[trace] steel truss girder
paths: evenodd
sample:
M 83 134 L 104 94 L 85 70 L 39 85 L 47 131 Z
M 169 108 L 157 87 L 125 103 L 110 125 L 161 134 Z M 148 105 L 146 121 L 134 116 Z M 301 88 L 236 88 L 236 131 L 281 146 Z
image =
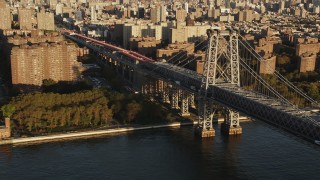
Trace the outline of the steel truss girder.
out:
M 306 138 L 312 140 L 316 139 L 320 139 L 320 126 L 314 124 L 306 119 L 292 115 L 288 113 L 282 111 L 249 99 L 216 86 L 212 88 L 214 88 L 215 96 L 215 100 L 222 104 L 223 104 L 231 108 L 246 114 L 254 118 L 259 119 L 284 129 L 292 133 Z

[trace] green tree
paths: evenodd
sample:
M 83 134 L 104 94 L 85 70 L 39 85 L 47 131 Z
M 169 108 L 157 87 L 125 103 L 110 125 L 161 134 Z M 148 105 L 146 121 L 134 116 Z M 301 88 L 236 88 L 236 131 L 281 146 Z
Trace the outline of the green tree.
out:
M 6 104 L 8 105 L 3 105 L 1 108 L 1 110 L 3 114 L 3 116 L 7 117 L 11 117 L 12 115 L 15 111 L 16 110 L 15 106 L 11 105 L 12 104 Z
M 320 97 L 319 89 L 316 83 L 311 83 L 309 87 L 309 89 L 308 94 L 313 98 L 316 100 L 318 100 Z
M 77 109 L 73 116 L 73 124 L 77 126 L 79 125 L 81 118 L 81 114 L 79 108 L 77 108 Z
M 128 103 L 126 108 L 127 116 L 125 120 L 125 122 L 129 123 L 133 121 L 136 117 L 139 112 L 140 112 L 142 108 L 140 104 L 135 101 L 134 101 L 130 103 Z
M 290 63 L 290 57 L 286 55 L 280 55 L 282 56 L 278 56 L 277 60 L 280 65 L 282 65 Z

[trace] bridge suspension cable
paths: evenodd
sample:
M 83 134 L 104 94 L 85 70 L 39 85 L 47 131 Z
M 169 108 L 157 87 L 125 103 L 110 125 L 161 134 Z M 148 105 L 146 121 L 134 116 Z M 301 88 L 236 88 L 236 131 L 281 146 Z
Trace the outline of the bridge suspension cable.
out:
M 293 106 L 297 106 L 303 103 L 306 105 L 306 103 L 299 99 L 301 98 L 309 101 L 311 105 L 315 105 L 319 104 L 295 86 L 289 81 L 279 73 L 275 70 L 274 76 L 281 80 L 281 82 L 289 87 L 288 90 L 290 90 L 288 95 L 281 94 L 277 88 L 269 84 L 267 79 L 260 75 L 259 74 L 259 64 L 263 58 L 245 41 L 246 46 L 243 41 L 239 40 L 238 39 L 240 48 L 245 48 L 245 57 L 241 57 L 239 58 L 241 66 L 243 69 L 242 74 L 245 75 L 241 78 L 242 86 L 247 86 L 250 90 L 250 85 L 252 89 L 267 96 L 271 96 L 280 100 L 284 103 Z M 183 67 L 197 59 L 197 57 L 190 60 L 188 57 L 176 64 L 178 66 Z M 218 60 L 223 53 L 227 58 L 229 53 L 224 52 L 219 55 Z M 255 58 L 257 61 L 255 65 L 253 59 L 251 58 Z M 216 67 L 219 69 L 219 67 L 222 74 L 224 73 L 219 66 Z M 295 103 L 289 98 L 295 99 L 296 103 Z M 270 70 L 271 68 L 268 63 L 267 66 Z M 205 49 L 207 47 L 203 47 L 201 50 Z M 249 58 L 252 61 L 248 61 Z M 228 48 L 230 46 L 227 44 Z
M 289 81 L 282 75 L 277 71 L 275 70 L 273 74 L 276 77 L 285 85 L 286 85 L 296 93 L 303 97 L 305 99 L 310 102 L 311 105 L 315 105 L 319 107 L 319 103 L 314 100 L 306 94 L 301 90 L 294 85 Z M 260 62 L 265 59 L 259 55 L 250 45 L 247 41 L 243 41 L 239 40 L 239 45 L 243 45 L 241 46 L 246 49 L 250 54 Z M 266 63 L 268 70 L 273 70 L 270 66 L 270 64 Z M 243 39 L 244 39 L 241 35 L 240 37 Z

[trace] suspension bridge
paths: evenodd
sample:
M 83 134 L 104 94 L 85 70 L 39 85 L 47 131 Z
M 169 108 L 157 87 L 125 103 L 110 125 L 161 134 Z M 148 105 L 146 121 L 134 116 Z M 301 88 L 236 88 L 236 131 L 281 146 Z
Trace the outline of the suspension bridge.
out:
M 198 110 L 199 122 L 197 129 L 201 137 L 210 137 L 216 135 L 212 125 L 213 116 L 219 106 L 225 116 L 221 130 L 225 133 L 231 135 L 235 135 L 243 133 L 239 121 L 239 113 L 268 123 L 311 141 L 320 140 L 320 115 L 310 111 L 310 109 L 320 108 L 319 104 L 283 77 L 279 72 L 272 70 L 273 75 L 260 75 L 259 70 L 260 64 L 266 62 L 238 32 L 231 30 L 222 31 L 208 30 L 208 39 L 204 42 L 199 42 L 198 45 L 204 43 L 208 44 L 202 49 L 206 51 L 203 74 L 199 74 L 183 67 L 196 59 L 182 59 L 172 65 L 172 58 L 165 61 L 156 61 L 152 59 L 135 52 L 118 47 L 108 43 L 91 38 L 81 34 L 66 30 L 61 31 L 68 38 L 87 47 L 99 57 L 99 62 L 107 66 L 113 67 L 131 82 L 136 87 L 140 88 L 143 93 L 159 97 L 165 103 L 170 103 L 173 109 L 180 109 L 182 117 L 190 115 L 189 108 L 195 108 Z M 287 92 L 280 91 L 284 86 Z M 270 83 L 270 77 L 274 79 Z M 197 102 L 193 101 L 198 98 Z

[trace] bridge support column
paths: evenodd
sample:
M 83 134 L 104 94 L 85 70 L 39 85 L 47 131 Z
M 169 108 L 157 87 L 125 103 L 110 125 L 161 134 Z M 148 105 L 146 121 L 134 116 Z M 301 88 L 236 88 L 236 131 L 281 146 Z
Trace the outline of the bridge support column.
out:
M 108 63 L 109 67 L 113 67 L 113 62 L 112 58 L 107 59 L 110 60 L 108 62 L 110 63 Z
M 154 98 L 156 93 L 156 83 L 154 79 L 150 79 L 152 80 L 149 80 L 149 91 L 152 98 Z
M 189 116 L 190 116 L 189 109 L 189 104 L 188 100 L 189 102 L 188 93 L 183 91 L 182 92 L 181 107 L 181 111 L 180 115 L 184 117 Z
M 157 80 L 156 83 L 157 87 L 156 85 L 156 94 L 157 96 L 161 94 L 163 92 L 164 86 L 164 82 L 161 80 Z
M 121 74 L 124 79 L 125 77 L 125 72 L 126 68 L 125 65 L 123 65 L 119 68 L 121 68 Z
M 171 108 L 174 109 L 179 109 L 179 90 L 177 88 L 173 87 L 171 90 Z
M 162 95 L 162 102 L 165 103 L 170 103 L 169 90 L 169 85 L 167 84 L 165 84 L 163 88 Z
M 212 102 L 208 101 L 209 100 L 200 99 L 199 102 L 199 122 L 198 126 L 197 131 L 200 137 L 204 138 L 205 137 L 211 137 L 215 136 L 215 131 L 213 128 L 212 123 L 214 112 L 212 107 Z
M 182 96 L 183 92 L 181 89 L 178 89 L 178 98 L 179 102 L 182 101 L 182 98 L 183 94 Z
M 224 121 L 221 125 L 221 129 L 222 133 L 229 135 L 235 135 L 242 134 L 242 128 L 239 124 L 239 113 L 230 109 L 227 109 L 225 112 L 225 117 Z
M 149 84 L 150 83 L 146 82 L 142 85 L 142 91 L 141 89 L 143 95 L 144 93 L 145 95 L 149 94 Z
M 129 69 L 129 81 L 132 83 L 134 83 L 134 77 L 133 79 L 134 74 L 134 70 L 133 69 Z
M 191 93 L 190 92 L 188 100 L 189 102 L 189 106 L 192 108 L 196 108 L 195 105 L 194 99 L 194 95 L 195 94 Z

